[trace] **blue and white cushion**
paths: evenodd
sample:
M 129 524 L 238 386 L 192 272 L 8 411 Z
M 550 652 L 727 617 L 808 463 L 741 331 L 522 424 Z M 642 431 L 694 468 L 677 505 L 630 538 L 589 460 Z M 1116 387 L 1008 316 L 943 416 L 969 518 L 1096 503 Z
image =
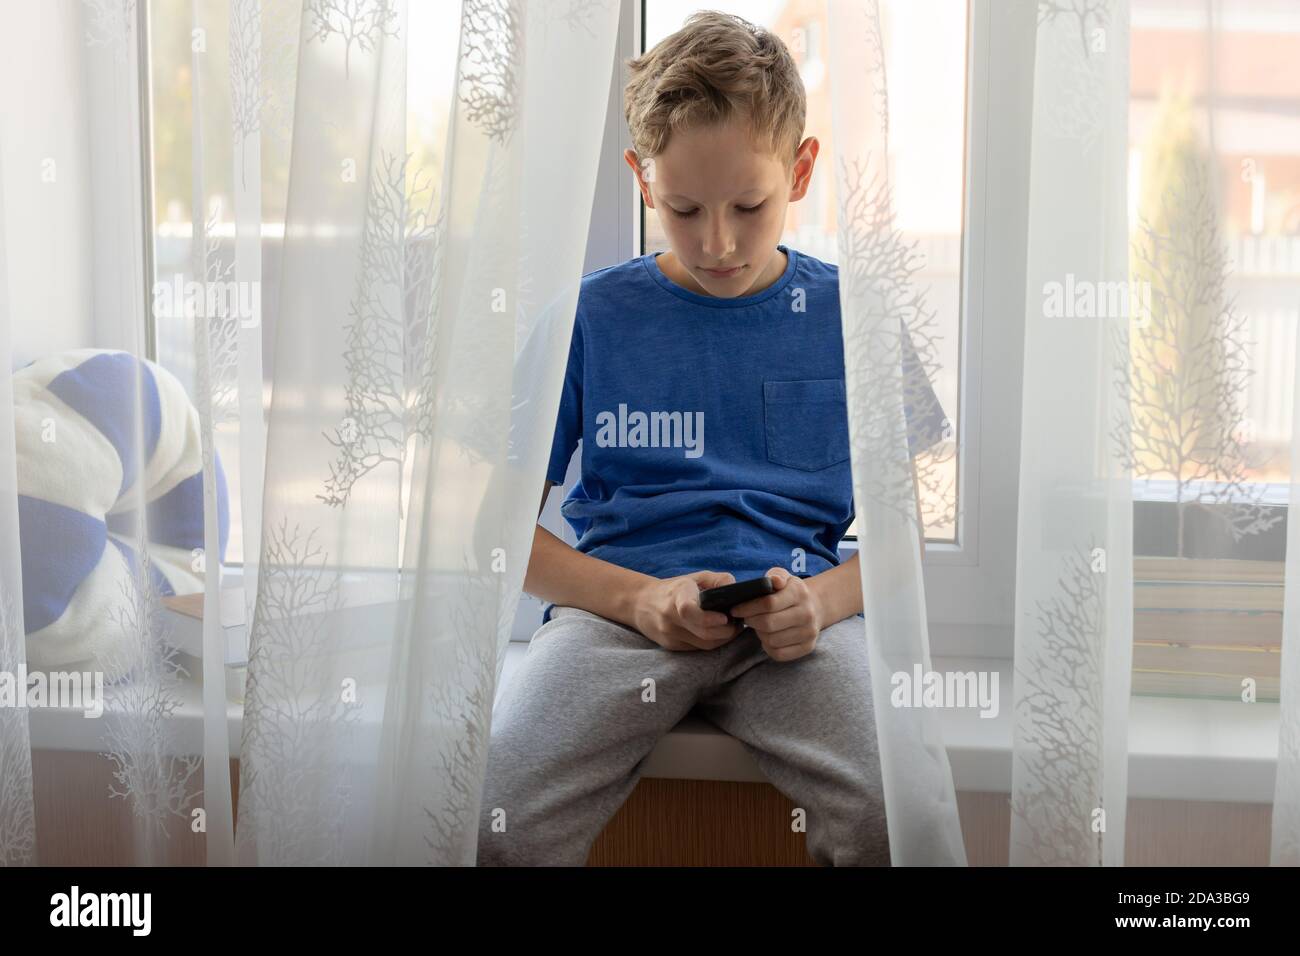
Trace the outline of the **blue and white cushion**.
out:
M 29 668 L 36 670 L 70 667 L 105 670 L 106 680 L 121 678 L 122 642 L 141 640 L 130 623 L 138 560 L 135 544 L 139 484 L 143 483 L 151 576 L 161 596 L 202 591 L 204 577 L 195 571 L 194 550 L 203 548 L 204 517 L 199 416 L 180 382 L 161 366 L 120 351 L 80 349 L 42 358 L 13 373 L 23 602 Z M 229 527 L 226 479 L 218 457 L 216 461 L 220 550 L 224 559 Z M 139 382 L 139 423 L 131 390 Z

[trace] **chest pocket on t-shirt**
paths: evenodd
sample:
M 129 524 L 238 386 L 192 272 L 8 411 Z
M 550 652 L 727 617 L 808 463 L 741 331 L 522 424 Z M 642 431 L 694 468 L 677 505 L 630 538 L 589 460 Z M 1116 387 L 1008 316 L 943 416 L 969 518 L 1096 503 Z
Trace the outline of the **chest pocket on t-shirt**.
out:
M 817 380 L 764 381 L 764 406 L 767 458 L 773 463 L 807 471 L 817 471 L 848 460 L 850 456 L 845 383 L 845 379 L 821 379 Z

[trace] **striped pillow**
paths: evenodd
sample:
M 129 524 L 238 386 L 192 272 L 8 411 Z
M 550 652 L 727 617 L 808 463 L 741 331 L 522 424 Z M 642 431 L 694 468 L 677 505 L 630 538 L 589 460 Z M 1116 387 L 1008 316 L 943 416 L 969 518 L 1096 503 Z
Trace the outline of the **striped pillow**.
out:
M 151 576 L 160 596 L 197 592 L 203 589 L 203 575 L 194 571 L 194 550 L 203 547 L 203 491 L 199 416 L 178 379 L 159 365 L 120 351 L 82 349 L 55 354 L 33 362 L 13 374 L 23 603 L 29 665 L 34 671 L 70 667 L 104 671 L 107 680 L 120 679 L 132 655 L 122 651 L 140 640 L 132 598 L 139 565 L 135 548 L 137 483 L 143 481 Z M 224 559 L 229 527 L 226 481 L 218 456 L 216 464 L 220 550 Z M 130 388 L 138 381 L 141 415 L 138 425 Z M 143 456 L 135 450 L 142 440 Z

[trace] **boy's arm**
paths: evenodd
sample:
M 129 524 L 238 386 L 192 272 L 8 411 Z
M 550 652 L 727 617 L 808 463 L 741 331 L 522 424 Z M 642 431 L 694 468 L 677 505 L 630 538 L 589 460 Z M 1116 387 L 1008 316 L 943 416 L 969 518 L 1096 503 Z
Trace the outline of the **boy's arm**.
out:
M 638 591 L 645 585 L 659 580 L 580 552 L 538 524 L 536 531 L 523 588 L 529 594 L 559 606 L 578 607 L 633 628 L 633 610 L 636 604 Z M 539 518 L 553 483 L 547 480 L 539 509 Z
M 863 599 L 861 587 L 859 552 L 855 551 L 851 558 L 837 566 L 812 576 L 807 583 L 816 595 L 824 614 L 823 627 L 836 623 L 863 611 Z M 917 514 L 921 514 L 918 478 L 914 459 L 912 466 L 914 492 L 917 504 Z M 923 529 L 919 537 L 922 559 L 925 552 L 925 539 Z

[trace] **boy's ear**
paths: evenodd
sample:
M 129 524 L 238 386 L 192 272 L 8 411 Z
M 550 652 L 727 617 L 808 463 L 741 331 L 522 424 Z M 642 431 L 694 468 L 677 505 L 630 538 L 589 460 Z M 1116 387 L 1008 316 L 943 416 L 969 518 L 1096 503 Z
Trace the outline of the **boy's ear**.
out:
M 814 137 L 810 136 L 803 141 L 797 150 L 794 164 L 792 168 L 793 180 L 789 202 L 801 200 L 807 193 L 816 158 L 819 151 L 819 141 Z
M 638 187 L 648 208 L 654 208 L 652 195 L 648 183 L 653 182 L 654 162 L 653 158 L 641 160 L 633 149 L 627 148 L 624 153 L 625 160 L 635 174 Z

